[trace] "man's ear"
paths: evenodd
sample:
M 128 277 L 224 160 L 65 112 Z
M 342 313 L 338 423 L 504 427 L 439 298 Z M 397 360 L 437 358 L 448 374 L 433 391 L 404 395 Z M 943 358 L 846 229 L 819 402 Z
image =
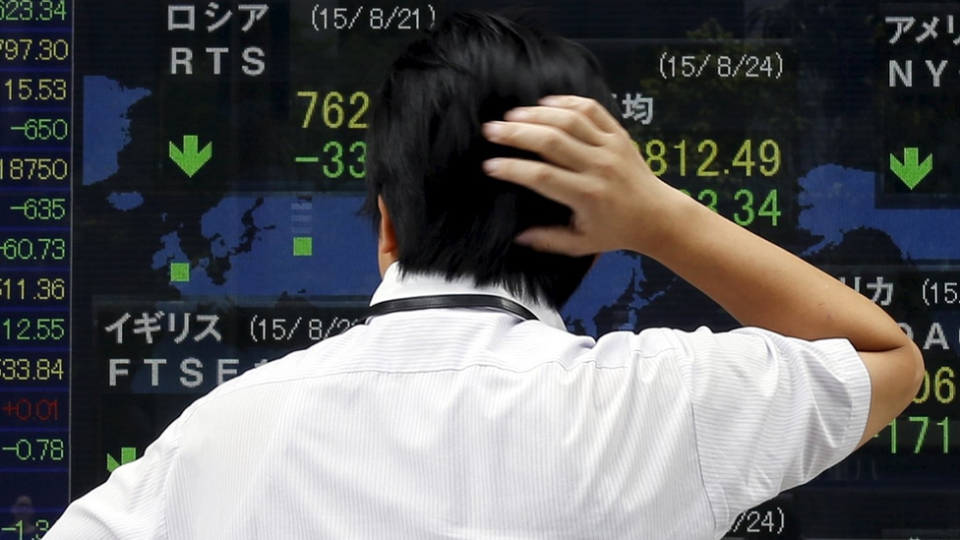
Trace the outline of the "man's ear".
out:
M 387 256 L 396 259 L 397 255 L 398 244 L 394 227 L 387 208 L 382 196 L 378 196 L 378 206 L 381 218 L 380 219 L 378 246 L 379 256 Z

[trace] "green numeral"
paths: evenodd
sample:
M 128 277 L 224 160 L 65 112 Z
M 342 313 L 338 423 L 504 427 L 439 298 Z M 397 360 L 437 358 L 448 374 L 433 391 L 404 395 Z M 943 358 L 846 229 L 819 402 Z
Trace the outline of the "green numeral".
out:
M 772 226 L 777 226 L 779 217 L 783 213 L 779 210 L 778 199 L 778 190 L 772 189 L 763 202 L 758 213 L 759 216 L 770 218 Z

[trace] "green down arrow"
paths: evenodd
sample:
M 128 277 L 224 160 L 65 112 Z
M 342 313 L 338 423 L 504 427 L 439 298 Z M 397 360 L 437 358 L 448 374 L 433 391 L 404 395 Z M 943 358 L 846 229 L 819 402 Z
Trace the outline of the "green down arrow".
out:
M 894 154 L 890 154 L 890 170 L 899 177 L 908 188 L 912 190 L 932 171 L 933 165 L 933 155 L 928 156 L 921 164 L 919 161 L 919 149 L 915 147 L 908 147 L 904 149 L 904 160 L 902 163 Z
M 136 460 L 137 458 L 137 449 L 134 447 L 123 447 L 121 450 L 121 457 L 119 462 L 112 456 L 108 453 L 106 457 L 108 472 L 112 472 L 120 466 Z
M 211 159 L 213 150 L 212 147 L 212 142 L 207 144 L 202 150 L 199 150 L 198 136 L 194 135 L 185 135 L 183 139 L 183 150 L 181 151 L 172 140 L 169 144 L 169 156 L 190 178 Z

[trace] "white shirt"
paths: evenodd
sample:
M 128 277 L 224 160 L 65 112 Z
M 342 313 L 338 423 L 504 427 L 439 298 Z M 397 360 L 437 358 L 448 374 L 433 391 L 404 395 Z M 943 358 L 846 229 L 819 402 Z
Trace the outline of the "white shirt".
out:
M 597 340 L 566 333 L 555 311 L 515 298 L 545 320 L 539 323 L 491 309 L 449 308 L 394 313 L 371 318 L 367 324 L 234 378 L 191 405 L 138 460 L 115 470 L 105 484 L 73 503 L 44 539 L 395 539 L 720 539 L 741 511 L 811 479 L 852 452 L 863 433 L 870 401 L 869 377 L 858 355 L 845 340 L 806 342 L 751 328 L 721 334 L 702 329 L 692 333 L 663 329 L 610 333 Z M 472 284 L 425 277 L 401 280 L 393 266 L 372 302 L 413 295 L 477 293 Z M 482 292 L 511 296 L 495 286 Z

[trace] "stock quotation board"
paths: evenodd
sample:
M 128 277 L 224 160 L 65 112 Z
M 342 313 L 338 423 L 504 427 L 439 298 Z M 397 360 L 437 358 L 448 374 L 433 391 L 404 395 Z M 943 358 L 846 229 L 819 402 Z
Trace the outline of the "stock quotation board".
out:
M 394 1 L 272 0 L 0 0 L 0 538 L 39 539 L 70 501 L 104 481 L 113 469 L 136 458 L 188 404 L 227 379 L 360 324 L 370 296 L 379 282 L 374 231 L 357 213 L 363 199 L 366 129 L 373 98 L 397 50 L 455 9 L 505 9 L 511 3 L 476 0 Z M 739 516 L 729 538 L 960 538 L 960 163 L 960 4 L 944 1 L 914 2 L 763 0 L 672 2 L 657 0 L 524 2 L 529 17 L 591 49 L 603 63 L 624 123 L 655 174 L 715 211 L 805 258 L 882 306 L 924 351 L 927 372 L 914 403 L 871 442 L 814 481 Z M 571 331 L 593 335 L 653 326 L 733 328 L 736 323 L 715 304 L 652 260 L 624 252 L 605 254 L 561 314 Z

